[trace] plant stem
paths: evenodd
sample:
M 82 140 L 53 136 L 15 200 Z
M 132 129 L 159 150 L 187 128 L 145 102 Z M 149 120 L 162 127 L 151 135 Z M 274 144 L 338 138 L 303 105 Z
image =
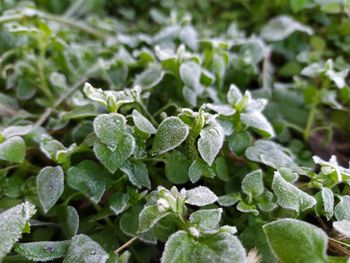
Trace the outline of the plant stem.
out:
M 117 254 L 124 249 L 130 245 L 139 238 L 136 236 L 132 238 L 125 243 L 113 252 L 117 253 L 115 254 Z
M 344 242 L 334 239 L 329 237 L 329 240 L 331 240 L 335 242 L 350 248 L 350 244 L 348 244 Z
M 84 3 L 85 0 L 76 0 L 76 1 L 72 3 L 70 7 L 65 11 L 64 16 L 66 18 L 72 17 L 81 7 Z
M 70 27 L 86 33 L 100 39 L 106 39 L 110 36 L 109 35 L 105 33 L 93 28 L 86 24 L 82 22 L 73 20 L 58 16 L 53 15 L 43 12 L 35 10 L 27 9 L 29 10 L 27 14 L 25 9 L 23 13 L 19 14 L 11 15 L 7 15 L 0 17 L 0 24 L 9 22 L 25 20 L 32 19 L 36 17 L 47 20 L 53 21 L 59 23 L 64 24 Z
M 158 127 L 158 123 L 152 115 L 148 110 L 146 106 L 144 105 L 142 101 L 139 101 L 136 103 L 140 106 L 142 110 L 147 116 L 150 120 L 153 125 L 157 127 Z
M 41 40 L 42 39 L 38 39 L 39 53 L 39 57 L 37 61 L 37 65 L 40 83 L 39 87 L 45 95 L 49 100 L 51 102 L 53 98 L 53 96 L 52 92 L 51 92 L 45 77 L 44 70 L 45 51 L 46 49 L 44 45 Z

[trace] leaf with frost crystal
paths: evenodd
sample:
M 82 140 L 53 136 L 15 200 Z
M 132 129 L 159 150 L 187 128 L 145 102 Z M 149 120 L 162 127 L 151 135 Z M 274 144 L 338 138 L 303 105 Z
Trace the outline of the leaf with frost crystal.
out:
M 193 183 L 197 182 L 201 177 L 202 176 L 210 178 L 214 178 L 215 176 L 215 172 L 206 162 L 201 159 L 197 159 L 193 161 L 189 168 L 188 173 L 190 180 Z
M 243 97 L 242 93 L 238 87 L 234 84 L 231 84 L 227 93 L 227 102 L 232 106 L 233 106 Z
M 15 251 L 22 256 L 32 261 L 41 261 L 45 262 L 64 257 L 66 254 L 71 241 L 44 241 L 40 242 L 22 243 L 16 245 Z
M 223 128 L 217 123 L 215 122 L 211 122 L 211 123 L 203 128 L 200 133 L 200 137 L 198 141 L 198 150 L 203 160 L 210 166 L 211 166 L 216 157 L 220 150 L 223 144 L 224 140 L 225 137 Z
M 259 169 L 248 174 L 243 178 L 242 183 L 242 190 L 245 194 L 250 195 L 254 197 L 257 197 L 261 195 L 264 191 L 264 187 L 262 175 L 262 171 Z
M 46 214 L 56 203 L 63 193 L 64 189 L 64 172 L 60 166 L 53 167 L 49 166 L 42 169 L 39 173 L 36 179 L 36 183 L 38 198 L 41 205 Z
M 80 234 L 73 237 L 66 256 L 64 259 L 63 263 L 104 263 L 108 260 L 109 256 L 107 252 L 97 243 L 87 236 L 83 234 Z
M 126 132 L 126 120 L 124 116 L 120 114 L 116 113 L 109 114 L 102 114 L 98 116 L 94 120 L 94 130 L 97 136 L 101 142 L 113 148 L 118 146 L 119 143 L 124 139 Z
M 163 78 L 164 76 L 164 72 L 160 67 L 154 66 L 152 65 L 139 75 L 135 77 L 135 83 L 133 84 L 141 86 L 144 90 L 146 89 L 150 89 L 157 85 Z
M 340 201 L 336 206 L 334 210 L 334 214 L 337 220 L 350 220 L 350 196 L 340 196 Z
M 191 25 L 187 25 L 183 27 L 179 33 L 179 37 L 182 43 L 189 47 L 194 51 L 197 51 L 198 47 L 198 34 L 195 28 Z
M 173 116 L 165 119 L 159 126 L 154 139 L 153 143 L 153 147 L 152 149 L 153 155 L 160 154 L 164 153 L 173 149 L 177 147 L 186 140 L 189 132 L 189 127 L 177 117 Z
M 219 230 L 216 234 L 210 234 L 194 239 L 190 234 L 181 230 L 171 235 L 166 244 L 161 259 L 161 263 L 185 263 L 222 262 L 239 263 L 246 262 L 246 252 L 239 240 L 234 235 L 229 232 Z
M 261 34 L 262 38 L 269 41 L 278 41 L 282 40 L 286 38 L 294 32 L 297 31 L 304 32 L 308 34 L 308 35 L 312 35 L 313 34 L 313 30 L 309 27 L 302 24 L 292 18 L 288 16 L 283 15 L 274 18 L 269 21 L 262 29 Z
M 280 206 L 284 208 L 293 210 L 299 213 L 308 209 L 314 206 L 316 202 L 315 198 L 304 192 L 299 189 L 299 188 L 288 182 L 281 176 L 279 172 L 275 171 L 274 178 L 272 184 L 272 188 L 274 192 L 277 197 L 277 202 Z
M 325 187 L 322 187 L 321 191 L 316 195 L 318 203 L 316 206 L 316 212 L 319 216 L 319 214 L 323 214 L 326 216 L 327 220 L 330 220 L 332 217 L 334 213 L 334 196 L 333 191 Z
M 350 238 L 350 221 L 348 220 L 343 220 L 341 221 L 337 221 L 333 222 L 333 226 L 336 231 L 337 231 L 348 238 Z
M 118 145 L 113 152 L 109 147 L 102 143 L 98 141 L 94 143 L 93 149 L 96 156 L 99 161 L 112 173 L 116 172 L 131 155 L 135 149 L 135 140 L 133 136 L 127 133 L 123 138 L 123 139 Z
M 224 105 L 208 103 L 204 105 L 206 106 L 205 107 L 214 111 L 224 116 L 229 116 L 233 115 L 236 111 L 235 109 L 228 105 Z
M 0 144 L 0 160 L 6 161 L 10 162 L 21 163 L 24 161 L 25 155 L 25 143 L 22 137 L 16 136 L 15 136 L 8 139 L 1 143 Z
M 223 211 L 221 207 L 217 209 L 205 209 L 196 211 L 191 214 L 189 219 L 191 224 L 192 225 L 197 228 L 204 231 L 208 231 L 213 230 L 218 228 L 221 217 Z
M 23 232 L 28 226 L 29 220 L 36 212 L 34 205 L 26 201 L 16 206 L 5 211 L 0 214 L 0 263 L 6 255 L 6 254 L 10 252 L 14 244 L 20 239 Z
M 201 72 L 200 65 L 192 61 L 188 61 L 181 64 L 180 69 L 180 75 L 181 79 L 185 85 L 186 86 L 194 90 L 197 90 L 198 85 L 200 84 L 200 78 Z
M 123 166 L 120 167 L 120 170 L 124 172 L 128 177 L 130 182 L 136 186 L 138 188 L 145 187 L 149 189 L 151 188 L 151 183 L 149 178 L 148 169 L 146 165 L 143 162 L 139 161 L 126 161 Z
M 150 206 L 146 206 L 141 212 L 139 216 L 139 224 L 138 231 L 139 233 L 143 233 L 149 230 L 160 220 L 170 214 L 170 212 L 163 211 L 159 211 L 158 205 L 152 205 Z
M 186 191 L 186 198 L 185 202 L 188 204 L 198 206 L 203 206 L 214 203 L 218 200 L 218 198 L 209 188 L 202 186 L 200 186 Z
M 120 214 L 126 210 L 128 206 L 128 202 L 130 198 L 128 194 L 120 192 L 119 192 L 115 194 L 109 199 L 109 208 L 113 211 L 115 215 L 119 215 Z
M 240 114 L 240 118 L 242 122 L 243 123 L 250 127 L 254 128 L 258 134 L 259 134 L 266 138 L 272 137 L 276 136 L 273 128 L 269 121 L 268 121 L 264 115 L 257 111 L 252 111 L 254 112 L 242 113 Z
M 79 191 L 90 198 L 96 203 L 99 202 L 105 190 L 106 186 L 106 172 L 101 166 L 94 162 L 90 160 L 86 160 L 81 162 L 76 166 L 70 167 L 67 174 L 67 181 L 68 185 L 74 189 Z
M 58 212 L 60 213 L 59 215 L 60 221 L 62 225 L 64 231 L 67 237 L 71 238 L 73 236 L 77 234 L 79 227 L 79 216 L 77 211 L 74 207 L 70 206 L 63 208 L 65 210 Z
M 309 223 L 294 219 L 281 219 L 267 224 L 262 227 L 267 237 L 271 249 L 281 262 L 286 263 L 293 263 L 297 262 L 304 263 L 312 262 L 317 263 L 323 263 L 327 262 L 327 256 L 326 254 L 328 238 L 327 234 L 319 228 Z
M 156 133 L 156 130 L 152 123 L 140 113 L 136 110 L 134 109 L 132 113 L 132 117 L 135 125 L 138 129 L 145 133 L 149 134 L 153 134 Z

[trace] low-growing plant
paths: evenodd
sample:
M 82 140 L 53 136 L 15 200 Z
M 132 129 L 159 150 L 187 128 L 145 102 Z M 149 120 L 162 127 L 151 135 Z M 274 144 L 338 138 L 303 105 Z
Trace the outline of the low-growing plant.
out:
M 348 124 L 350 91 L 348 84 L 350 1 L 283 0 L 267 1 L 162 1 L 158 2 L 104 0 L 72 1 L 8 1 L 0 3 L 0 247 L 0 262 L 41 262 L 49 261 L 69 263 L 142 262 L 182 263 L 225 262 L 249 263 L 268 262 L 294 263 L 349 262 L 350 250 L 350 168 L 345 167 L 350 154 Z

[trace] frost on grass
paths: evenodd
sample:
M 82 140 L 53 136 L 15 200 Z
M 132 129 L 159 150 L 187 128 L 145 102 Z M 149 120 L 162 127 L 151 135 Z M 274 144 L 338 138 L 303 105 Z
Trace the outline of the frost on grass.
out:
M 63 193 L 64 189 L 64 172 L 60 166 L 53 167 L 49 166 L 42 169 L 39 173 L 36 180 L 36 184 L 39 201 L 45 213 L 47 213 L 56 203 Z
M 281 176 L 279 172 L 275 172 L 274 177 L 272 184 L 272 188 L 274 192 L 277 197 L 278 204 L 284 208 L 293 210 L 299 213 L 308 209 L 314 206 L 316 202 L 315 198 L 304 192 L 292 184 L 288 182 Z
M 109 256 L 105 250 L 97 243 L 87 236 L 83 234 L 79 234 L 72 238 L 72 240 L 65 257 L 63 263 L 104 263 L 108 260 Z
M 43 262 L 50 261 L 55 259 L 62 258 L 66 255 L 68 248 L 70 244 L 70 241 L 43 241 L 41 242 L 21 243 L 16 245 L 15 251 L 22 256 L 32 261 L 36 261 Z
M 189 131 L 189 127 L 184 123 L 177 117 L 172 116 L 165 119 L 159 126 L 154 139 L 152 151 L 154 155 L 164 153 L 178 147 L 181 143 L 185 141 L 188 135 Z
M 270 247 L 279 260 L 284 263 L 305 262 L 327 262 L 326 257 L 327 243 L 328 239 L 327 234 L 319 228 L 309 223 L 294 219 L 281 219 L 267 224 L 262 227 L 268 239 Z
M 215 202 L 219 199 L 218 198 L 209 188 L 201 186 L 200 186 L 198 187 L 197 187 L 187 191 L 186 194 L 187 197 L 185 202 L 191 205 L 202 206 L 203 206 L 214 203 Z
M 34 215 L 36 211 L 34 205 L 26 201 L 26 202 L 20 204 L 12 208 L 5 211 L 0 214 L 0 262 L 12 248 L 15 243 L 20 239 L 23 232 L 29 232 L 29 219 Z

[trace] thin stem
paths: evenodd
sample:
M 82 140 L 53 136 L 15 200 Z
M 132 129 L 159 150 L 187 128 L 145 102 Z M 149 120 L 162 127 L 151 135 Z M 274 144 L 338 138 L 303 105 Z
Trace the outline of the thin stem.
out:
M 139 238 L 136 236 L 132 238 L 125 243 L 113 252 L 117 253 L 115 254 L 117 254 L 124 249 L 130 245 Z
M 153 114 L 154 117 L 157 116 L 162 112 L 167 109 L 171 107 L 175 107 L 177 109 L 179 108 L 176 103 L 172 102 L 171 102 L 167 104 L 161 108 Z
M 329 240 L 331 240 L 335 242 L 343 245 L 350 248 L 350 244 L 348 244 L 344 242 L 334 239 L 329 237 Z
M 29 10 L 24 10 L 24 12 L 20 14 L 11 15 L 7 15 L 0 17 L 0 24 L 15 21 L 28 20 L 38 17 L 43 19 L 48 20 L 67 25 L 80 31 L 84 32 L 93 36 L 100 39 L 106 39 L 110 36 L 105 33 L 93 28 L 86 24 L 82 22 L 73 20 L 58 16 L 53 15 L 36 10 L 27 9 Z
M 158 123 L 152 115 L 152 113 L 151 115 L 147 108 L 143 103 L 142 101 L 138 101 L 137 103 L 141 108 L 142 110 L 147 116 L 150 120 L 153 125 L 157 127 L 158 125 Z

